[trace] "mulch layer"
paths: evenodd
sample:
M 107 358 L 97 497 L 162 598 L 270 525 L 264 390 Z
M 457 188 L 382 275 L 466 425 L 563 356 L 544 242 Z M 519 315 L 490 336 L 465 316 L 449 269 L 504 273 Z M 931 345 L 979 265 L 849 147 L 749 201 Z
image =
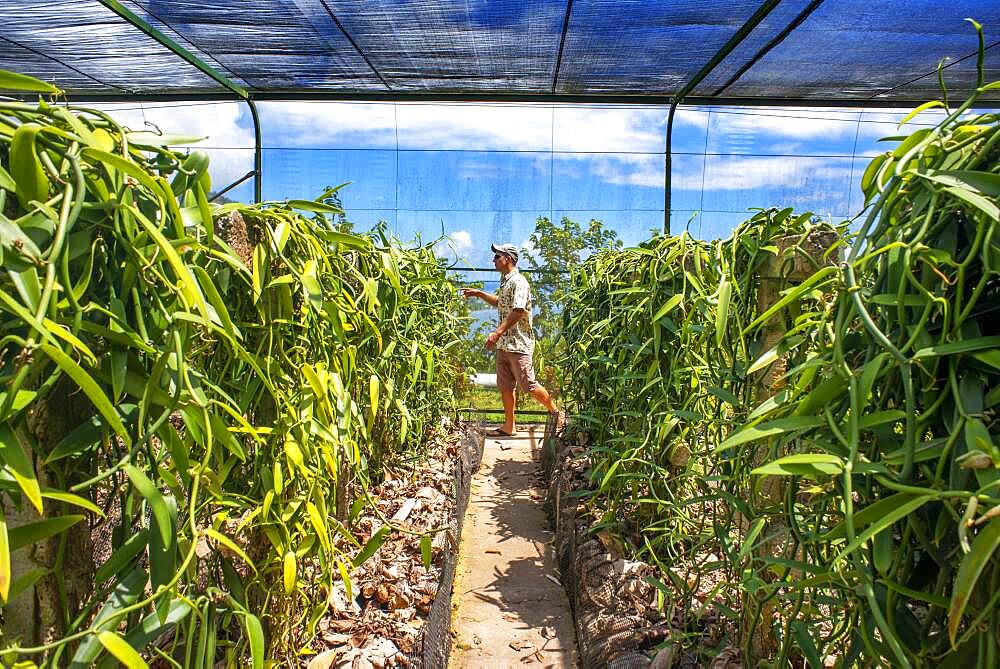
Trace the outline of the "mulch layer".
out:
M 708 667 L 712 669 L 741 669 L 741 652 L 721 641 L 734 632 L 717 616 L 693 615 L 694 609 L 710 613 L 714 611 L 707 591 L 705 603 L 698 601 L 698 593 L 688 601 L 665 602 L 663 593 L 652 583 L 665 580 L 657 568 L 647 563 L 628 559 L 622 542 L 599 523 L 599 519 L 582 499 L 592 487 L 590 459 L 587 454 L 588 435 L 570 427 L 557 435 L 550 420 L 543 449 L 542 466 L 548 485 L 546 505 L 555 532 L 556 552 L 564 585 L 574 612 L 580 661 L 583 668 L 634 669 L 654 669 Z M 706 661 L 706 647 L 721 642 L 724 648 L 707 654 L 713 658 Z M 671 571 L 685 571 L 681 565 L 673 565 Z
M 351 529 L 362 545 L 385 524 L 383 518 L 416 534 L 393 531 L 374 555 L 350 573 L 351 593 L 343 582 L 337 582 L 328 599 L 328 610 L 317 626 L 318 634 L 312 645 L 317 654 L 302 663 L 309 669 L 386 669 L 398 667 L 446 667 L 451 641 L 449 631 L 456 552 L 472 474 L 478 467 L 482 452 L 482 437 L 474 428 L 460 428 L 429 445 L 428 454 L 408 470 L 387 467 L 384 480 L 368 492 L 379 510 L 365 509 Z M 433 535 L 430 569 L 425 569 L 419 534 L 429 529 L 447 527 Z M 357 551 L 345 542 L 342 549 Z

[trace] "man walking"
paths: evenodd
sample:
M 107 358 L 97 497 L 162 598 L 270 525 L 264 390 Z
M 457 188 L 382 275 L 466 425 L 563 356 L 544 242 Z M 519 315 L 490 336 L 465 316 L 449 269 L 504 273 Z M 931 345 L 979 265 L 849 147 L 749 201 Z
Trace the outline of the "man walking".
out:
M 532 302 L 529 283 L 516 267 L 519 255 L 518 248 L 511 244 L 494 245 L 490 246 L 494 254 L 493 261 L 496 268 L 502 275 L 499 288 L 496 295 L 477 289 L 463 288 L 461 292 L 464 298 L 477 297 L 498 308 L 499 326 L 486 337 L 485 347 L 490 349 L 496 348 L 496 363 L 497 385 L 501 393 L 505 416 L 505 421 L 502 427 L 487 433 L 491 436 L 512 436 L 517 433 L 514 417 L 515 389 L 518 384 L 534 397 L 552 413 L 556 413 L 557 409 L 547 390 L 535 379 L 532 357 L 535 342 L 532 326 Z

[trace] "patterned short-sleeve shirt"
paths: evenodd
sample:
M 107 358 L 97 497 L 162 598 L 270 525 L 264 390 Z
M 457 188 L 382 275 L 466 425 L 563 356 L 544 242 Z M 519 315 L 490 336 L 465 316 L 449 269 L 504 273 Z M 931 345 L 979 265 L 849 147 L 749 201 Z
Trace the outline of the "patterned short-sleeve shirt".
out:
M 498 299 L 497 306 L 500 324 L 504 322 L 509 314 L 514 309 L 524 309 L 524 314 L 511 329 L 501 335 L 497 343 L 497 348 L 504 351 L 530 354 L 533 350 L 534 344 L 534 336 L 532 328 L 532 301 L 530 287 L 525 277 L 515 269 L 507 275 L 501 279 L 497 295 Z

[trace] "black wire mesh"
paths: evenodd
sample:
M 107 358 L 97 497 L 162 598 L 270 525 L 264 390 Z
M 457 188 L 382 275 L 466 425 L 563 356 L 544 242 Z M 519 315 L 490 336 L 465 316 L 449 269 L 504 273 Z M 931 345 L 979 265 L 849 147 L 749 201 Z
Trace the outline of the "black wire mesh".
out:
M 666 97 L 679 91 L 760 6 L 760 0 L 707 3 L 700 0 L 509 0 L 373 0 L 361 3 L 344 0 L 120 0 L 121 5 L 223 76 L 253 93 L 437 94 L 637 95 Z M 943 60 L 953 99 L 964 97 L 976 84 L 976 37 L 965 17 L 976 18 L 987 27 L 986 80 L 1000 79 L 1000 3 L 981 0 L 784 0 L 692 93 L 702 97 L 804 100 L 921 100 L 937 94 L 936 66 Z M 71 94 L 125 93 L 225 93 L 218 83 L 95 0 L 0 0 L 0 67 L 51 80 Z M 986 93 L 986 99 L 1000 100 L 999 90 Z
M 4 0 L 0 5 L 0 67 L 54 82 L 67 91 L 85 93 L 104 92 L 121 93 L 172 90 L 178 92 L 218 89 L 218 83 L 119 17 L 95 0 L 54 1 L 50 0 Z
M 737 97 L 773 94 L 780 87 L 801 98 L 825 97 L 830 98 L 925 100 L 939 96 L 936 68 L 941 60 L 947 65 L 976 52 L 977 44 L 967 17 L 974 18 L 985 26 L 987 45 L 994 44 L 1000 35 L 1000 3 L 977 0 L 909 0 L 898 2 L 872 2 L 868 0 L 826 0 L 806 21 L 727 90 L 727 94 Z M 973 56 L 945 70 L 946 79 L 955 99 L 964 98 L 976 85 L 975 60 Z M 986 53 L 986 82 L 1000 78 L 1000 48 L 993 46 Z M 697 93 L 709 94 L 714 78 Z
M 684 0 L 676 2 L 650 2 L 643 0 L 580 0 L 574 2 L 559 80 L 560 93 L 652 93 L 669 94 L 678 90 L 697 73 L 756 10 L 760 0 L 731 0 L 725 3 L 706 3 L 699 0 Z

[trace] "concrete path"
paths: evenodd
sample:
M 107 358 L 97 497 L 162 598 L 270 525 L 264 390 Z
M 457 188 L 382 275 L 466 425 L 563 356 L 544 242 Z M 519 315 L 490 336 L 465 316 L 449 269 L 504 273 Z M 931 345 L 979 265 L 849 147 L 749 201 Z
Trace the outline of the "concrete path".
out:
M 453 597 L 451 669 L 476 669 L 531 666 L 561 668 L 576 667 L 575 633 L 568 601 L 558 579 L 551 534 L 542 505 L 544 497 L 538 462 L 544 426 L 521 426 L 517 438 L 486 438 L 481 468 L 472 479 L 470 501 L 463 526 Z

